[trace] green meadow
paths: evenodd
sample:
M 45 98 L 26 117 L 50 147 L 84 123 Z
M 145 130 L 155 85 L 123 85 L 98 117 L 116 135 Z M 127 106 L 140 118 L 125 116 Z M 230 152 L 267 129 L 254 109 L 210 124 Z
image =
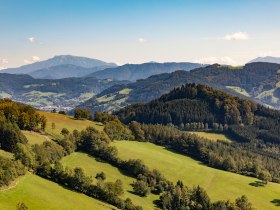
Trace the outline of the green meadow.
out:
M 146 165 L 147 165 L 152 169 L 158 169 L 164 174 L 166 178 L 174 182 L 181 180 L 188 186 L 199 185 L 205 189 L 213 201 L 223 199 L 228 199 L 232 200 L 242 195 L 246 195 L 254 205 L 255 208 L 264 210 L 273 209 L 279 209 L 278 202 L 277 202 L 280 197 L 280 184 L 270 183 L 264 187 L 257 186 L 258 179 L 244 176 L 208 167 L 197 161 L 189 157 L 172 152 L 160 146 L 149 143 L 129 141 L 116 141 L 111 144 L 118 148 L 120 159 L 142 159 Z
M 18 202 L 24 202 L 30 210 L 50 210 L 48 209 L 57 210 L 75 210 L 80 209 L 87 210 L 98 209 L 102 210 L 117 209 L 110 205 L 89 197 L 80 193 L 74 192 L 66 189 L 53 182 L 47 180 L 35 175 L 31 174 L 27 174 L 16 181 L 16 185 L 10 189 L 0 191 L 0 209 L 7 210 L 15 210 Z

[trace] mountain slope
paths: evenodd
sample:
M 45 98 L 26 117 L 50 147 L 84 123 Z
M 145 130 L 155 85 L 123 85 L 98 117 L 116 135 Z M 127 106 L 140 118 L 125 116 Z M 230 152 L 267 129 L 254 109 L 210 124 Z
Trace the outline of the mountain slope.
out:
M 201 64 L 184 62 L 180 63 L 171 62 L 169 63 L 155 63 L 151 62 L 153 63 L 133 64 L 128 64 L 114 68 L 110 68 L 92 73 L 88 76 L 93 76 L 101 79 L 110 78 L 120 80 L 124 80 L 135 81 L 139 79 L 144 79 L 150 76 L 157 74 L 165 73 L 169 73 L 173 72 L 177 70 L 183 70 L 187 71 L 204 66 L 204 65 Z
M 108 80 L 102 80 L 91 77 L 85 78 L 68 78 L 55 80 L 45 79 L 35 79 L 28 75 L 17 75 L 2 73 L 4 74 L 0 74 L 0 98 L 3 97 L 3 98 L 8 97 L 14 99 L 12 100 L 23 102 L 33 106 L 39 108 L 50 106 L 59 107 L 69 108 L 73 108 L 82 102 L 110 87 L 117 84 L 124 84 L 128 83 L 124 81 Z
M 112 63 L 107 63 L 103 61 L 95 59 L 83 57 L 74 56 L 70 55 L 59 55 L 44 61 L 41 61 L 26 65 L 16 68 L 9 68 L 1 71 L 1 73 L 22 74 L 27 74 L 40 69 L 44 69 L 49 68 L 55 66 L 68 64 L 82 67 L 86 68 L 99 67 L 103 66 L 110 67 L 114 67 L 117 65 Z
M 93 111 L 99 110 L 104 111 L 110 111 L 118 109 L 128 104 L 142 102 L 148 102 L 170 91 L 174 88 L 187 83 L 191 83 L 204 84 L 212 87 L 221 90 L 271 106 L 275 108 L 280 108 L 280 83 L 279 64 L 261 63 L 254 63 L 250 64 L 247 64 L 243 67 L 222 66 L 217 64 L 189 71 L 178 71 L 171 73 L 160 74 L 125 85 L 119 85 L 111 87 L 82 104 L 80 106 L 90 109 Z
M 50 66 L 52 67 L 37 70 L 29 73 L 29 75 L 30 75 L 35 78 L 48 79 L 59 79 L 73 77 L 82 77 L 94 72 L 97 71 L 105 69 L 109 67 L 111 67 L 111 65 L 104 65 L 95 67 L 87 68 L 70 64 L 63 64 L 65 65 Z
M 247 63 L 259 62 L 274 63 L 280 64 L 280 57 L 277 57 L 268 56 L 264 57 L 259 57 L 252 60 Z

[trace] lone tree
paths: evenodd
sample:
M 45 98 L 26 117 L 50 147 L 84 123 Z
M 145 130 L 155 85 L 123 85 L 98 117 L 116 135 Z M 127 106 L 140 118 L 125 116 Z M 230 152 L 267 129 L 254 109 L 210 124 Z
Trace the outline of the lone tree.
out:
M 103 182 L 106 178 L 106 174 L 103 172 L 99 172 L 101 173 L 97 173 L 95 177 L 95 178 L 99 180 L 103 180 Z
M 133 184 L 133 188 L 136 194 L 140 195 L 141 196 L 146 196 L 150 193 L 150 189 L 148 185 L 145 181 L 139 180 L 137 181 Z
M 269 183 L 268 182 L 272 180 L 271 173 L 270 175 L 269 171 L 265 170 L 261 170 L 263 171 L 259 172 L 258 177 L 261 181 L 262 180 L 265 185 Z
M 61 134 L 64 136 L 68 135 L 70 133 L 68 129 L 67 128 L 63 128 L 61 131 Z
M 54 130 L 56 127 L 55 123 L 53 121 L 51 126 L 52 130 Z

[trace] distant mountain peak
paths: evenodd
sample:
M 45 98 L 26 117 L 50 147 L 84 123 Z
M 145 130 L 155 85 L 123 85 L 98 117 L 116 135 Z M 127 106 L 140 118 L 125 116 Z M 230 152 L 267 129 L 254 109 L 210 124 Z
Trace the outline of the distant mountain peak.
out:
M 116 67 L 117 65 L 113 63 L 109 63 L 96 59 L 78 56 L 70 55 L 57 55 L 49 59 L 26 65 L 16 68 L 12 68 L 6 69 L 1 71 L 1 73 L 22 74 L 30 74 L 41 69 L 49 69 L 49 68 L 61 65 L 72 65 L 77 66 L 83 68 L 93 68 L 102 67 L 107 68 L 112 67 Z M 97 69 L 97 70 L 101 70 L 102 68 L 101 69 Z
M 261 62 L 272 63 L 280 64 L 280 57 L 268 56 L 264 56 L 266 57 L 258 57 L 248 62 L 249 63 Z

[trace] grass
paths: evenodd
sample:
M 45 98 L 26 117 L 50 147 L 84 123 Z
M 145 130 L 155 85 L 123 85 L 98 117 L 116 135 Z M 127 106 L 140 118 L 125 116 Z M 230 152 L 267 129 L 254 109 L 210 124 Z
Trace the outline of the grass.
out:
M 158 199 L 158 196 L 151 194 L 147 196 L 149 197 L 141 197 L 136 195 L 132 193 L 133 189 L 131 185 L 135 180 L 134 178 L 125 175 L 120 172 L 117 168 L 112 166 L 109 164 L 102 162 L 98 162 L 96 159 L 89 156 L 87 154 L 76 152 L 77 153 L 72 153 L 72 154 L 63 158 L 61 162 L 65 166 L 72 168 L 76 167 L 80 167 L 84 169 L 87 175 L 91 175 L 93 177 L 95 183 L 96 179 L 94 178 L 96 174 L 96 173 L 100 173 L 102 170 L 106 175 L 106 181 L 116 181 L 114 180 L 119 179 L 123 182 L 123 186 L 125 191 L 123 196 L 121 197 L 124 198 L 130 197 L 134 204 L 143 206 L 145 210 L 146 209 L 153 209 L 155 208 L 153 203 L 153 199 L 154 200 Z
M 223 134 L 216 133 L 212 133 L 199 131 L 197 132 L 190 132 L 190 133 L 198 135 L 200 137 L 201 137 L 214 141 L 221 140 L 229 142 L 233 141 L 230 138 Z
M 51 139 L 46 135 L 42 135 L 42 134 L 31 131 L 22 131 L 22 132 L 26 137 L 28 139 L 28 143 L 32 145 L 36 144 L 40 144 L 44 142 L 45 141 L 47 141 Z
M 5 151 L 0 149 L 0 156 L 11 159 L 14 157 L 12 153 L 8 152 Z
M 226 86 L 226 88 L 230 89 L 236 92 L 245 96 L 250 97 L 250 94 L 244 89 L 237 86 Z
M 123 159 L 141 159 L 152 169 L 154 168 L 159 170 L 164 174 L 166 178 L 174 182 L 181 179 L 187 186 L 199 185 L 203 187 L 209 194 L 212 200 L 227 199 L 233 200 L 241 195 L 245 194 L 254 205 L 255 208 L 260 209 L 278 209 L 277 204 L 272 202 L 280 198 L 280 184 L 270 183 L 264 187 L 256 187 L 257 183 L 260 180 L 232 173 L 211 168 L 206 166 L 201 163 L 190 158 L 170 151 L 162 147 L 149 143 L 126 141 L 117 141 L 112 144 L 118 148 L 120 158 Z
M 126 95 L 128 95 L 132 90 L 133 89 L 126 88 L 124 90 L 123 88 L 120 92 L 119 90 L 119 94 Z
M 11 210 L 15 210 L 18 202 L 23 202 L 27 205 L 29 209 L 38 209 L 42 210 L 53 209 L 53 210 L 88 209 L 88 210 L 95 209 L 106 210 L 114 208 L 114 207 L 95 199 L 89 197 L 85 195 L 68 190 L 62 187 L 57 184 L 32 174 L 27 174 L 19 179 L 16 186 L 10 189 L 0 192 L 0 209 Z
M 77 120 L 72 117 L 65 115 L 55 113 L 43 112 L 38 112 L 41 114 L 45 116 L 46 116 L 47 120 L 46 133 L 57 138 L 61 138 L 63 137 L 60 133 L 62 129 L 62 128 L 66 128 L 71 132 L 76 129 L 80 131 L 84 129 L 89 126 L 92 126 L 96 128 L 97 130 L 102 131 L 103 129 L 103 125 L 100 123 L 95 122 L 87 120 Z M 52 129 L 52 123 L 55 123 L 55 129 Z

